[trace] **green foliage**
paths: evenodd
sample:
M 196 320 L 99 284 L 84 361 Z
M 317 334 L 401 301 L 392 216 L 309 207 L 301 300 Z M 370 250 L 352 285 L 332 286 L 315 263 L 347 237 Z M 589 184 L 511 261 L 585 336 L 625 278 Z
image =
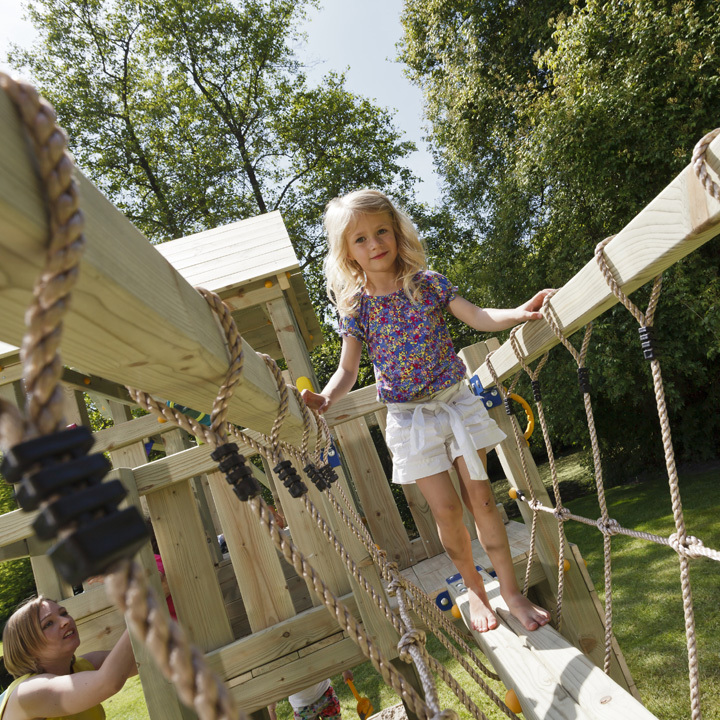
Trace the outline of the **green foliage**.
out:
M 720 97 L 720 11 L 715 5 L 687 0 L 672 3 L 654 0 L 596 2 L 424 2 L 409 0 L 403 18 L 406 32 L 402 56 L 425 93 L 436 158 L 446 181 L 447 209 L 465 230 L 439 246 L 443 269 L 483 305 L 515 306 L 540 287 L 560 287 L 591 258 L 596 243 L 621 229 L 687 165 L 694 143 L 716 125 Z M 720 350 L 719 281 L 720 255 L 716 239 L 667 271 L 656 324 L 676 450 L 684 459 L 712 457 L 719 453 L 720 419 L 716 412 L 720 377 L 716 359 Z M 639 353 L 636 323 L 621 306 L 596 321 L 588 358 L 593 388 L 593 406 L 611 478 L 635 477 L 663 459 L 649 369 Z M 560 347 L 541 376 L 554 437 L 568 445 L 588 447 L 586 423 L 571 358 Z M 644 311 L 649 290 L 637 290 L 633 299 Z
M 0 626 L 2 626 L 18 604 L 35 593 L 35 583 L 29 558 L 0 563 Z M 18 507 L 15 500 L 12 486 L 0 479 L 0 515 L 14 510 Z
M 10 54 L 11 63 L 29 73 L 56 110 L 80 166 L 100 188 L 154 243 L 280 209 L 299 258 L 312 274 L 310 288 L 322 308 L 318 261 L 324 250 L 319 218 L 327 201 L 335 195 L 362 186 L 380 187 L 404 198 L 411 193 L 412 177 L 402 161 L 414 148 L 393 125 L 390 113 L 345 90 L 343 75 L 328 74 L 317 87 L 309 86 L 294 50 L 302 39 L 296 30 L 312 1 L 274 0 L 28 0 L 28 14 L 40 37 L 38 45 L 30 50 L 15 47 Z

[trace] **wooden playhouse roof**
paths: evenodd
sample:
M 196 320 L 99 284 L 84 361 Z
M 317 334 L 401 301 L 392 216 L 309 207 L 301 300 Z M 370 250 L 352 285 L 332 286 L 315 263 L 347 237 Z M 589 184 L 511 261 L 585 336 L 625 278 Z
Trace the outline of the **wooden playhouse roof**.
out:
M 255 350 L 279 359 L 282 355 L 276 334 L 265 307 L 266 302 L 284 296 L 292 308 L 301 334 L 309 351 L 323 342 L 321 329 L 308 295 L 299 264 L 280 213 L 275 211 L 154 246 L 191 285 L 204 287 L 217 293 L 233 310 L 233 316 L 242 335 Z

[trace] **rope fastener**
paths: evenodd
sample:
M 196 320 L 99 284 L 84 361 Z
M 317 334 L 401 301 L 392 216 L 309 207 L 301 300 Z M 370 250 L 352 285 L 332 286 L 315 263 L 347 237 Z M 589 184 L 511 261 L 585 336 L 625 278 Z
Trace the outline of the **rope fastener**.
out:
M 211 454 L 211 458 L 218 463 L 218 468 L 225 474 L 227 482 L 232 486 L 235 493 L 241 501 L 247 501 L 260 493 L 260 486 L 247 463 L 246 459 L 239 451 L 237 444 L 233 443 L 219 445 Z
M 301 479 L 296 470 L 292 465 L 290 460 L 282 460 L 275 466 L 274 471 L 287 489 L 293 498 L 298 498 L 307 493 L 308 488 Z
M 580 390 L 583 394 L 590 394 L 591 388 L 589 377 L 589 369 L 586 367 L 578 367 L 577 371 Z
M 307 476 L 308 476 L 319 491 L 323 491 L 329 488 L 330 485 L 323 476 L 322 470 L 317 467 L 314 463 L 309 463 L 303 470 Z
M 656 351 L 657 349 L 655 345 L 654 330 L 653 326 L 649 326 L 645 325 L 638 328 L 644 359 L 648 361 L 651 361 L 657 358 Z
M 76 586 L 88 577 L 104 573 L 116 561 L 133 556 L 147 541 L 149 534 L 141 515 L 134 506 L 119 510 L 118 506 L 127 493 L 119 479 L 101 482 L 111 467 L 101 453 L 87 455 L 94 442 L 90 430 L 82 425 L 19 443 L 6 453 L 0 471 L 11 484 L 21 483 L 15 495 L 23 511 L 41 509 L 32 526 L 40 540 L 51 540 L 62 534 L 64 538 L 47 552 L 56 569 L 66 582 Z
M 485 389 L 484 388 L 478 376 L 474 375 L 470 380 L 470 386 L 474 394 L 480 398 L 487 409 L 490 409 L 499 405 L 503 402 L 500 393 L 496 387 Z

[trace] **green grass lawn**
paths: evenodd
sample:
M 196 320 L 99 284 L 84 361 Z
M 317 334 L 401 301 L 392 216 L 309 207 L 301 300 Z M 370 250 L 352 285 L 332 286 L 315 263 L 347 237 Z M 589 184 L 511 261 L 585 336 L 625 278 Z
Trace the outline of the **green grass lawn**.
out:
M 613 578 L 614 630 L 645 704 L 661 720 L 677 720 L 690 717 L 687 664 L 678 562 L 676 554 L 667 548 L 643 541 L 620 536 L 613 538 Z M 690 564 L 701 674 L 702 707 L 705 718 L 720 718 L 720 603 L 717 598 L 720 585 L 720 563 L 700 558 Z M 668 536 L 674 529 L 666 477 L 658 477 L 647 482 L 608 489 L 607 496 L 611 515 L 624 526 Z M 716 497 L 720 466 L 709 470 L 681 472 L 681 491 L 688 533 L 702 539 L 708 547 L 720 548 L 720 522 Z M 569 522 L 566 526 L 567 537 L 579 546 L 601 598 L 604 594 L 603 580 L 602 538 L 595 528 Z M 354 669 L 356 687 L 360 693 L 369 697 L 376 711 L 400 702 L 394 692 L 386 686 L 368 661 Z M 142 720 L 147 717 L 138 679 L 133 678 L 120 694 L 105 704 L 109 720 L 133 719 Z M 480 691 L 471 692 L 475 684 L 433 636 L 429 636 L 428 648 L 453 674 L 491 720 L 500 720 L 505 717 L 488 702 Z M 577 496 L 580 488 L 595 485 L 583 467 L 581 454 L 558 459 L 560 480 Z M 356 718 L 356 701 L 339 674 L 332 679 L 346 718 Z M 566 502 L 574 513 L 594 518 L 600 514 L 595 496 L 585 496 Z M 442 707 L 454 707 L 461 717 L 469 717 L 468 712 L 460 707 L 451 691 L 439 683 L 440 700 Z M 293 714 L 287 701 L 278 702 L 277 712 L 279 720 L 290 720 Z M 490 683 L 503 698 L 505 690 L 500 683 Z M 549 472 L 545 466 L 540 472 L 549 483 Z M 504 499 L 498 489 L 501 483 L 494 483 L 498 500 Z

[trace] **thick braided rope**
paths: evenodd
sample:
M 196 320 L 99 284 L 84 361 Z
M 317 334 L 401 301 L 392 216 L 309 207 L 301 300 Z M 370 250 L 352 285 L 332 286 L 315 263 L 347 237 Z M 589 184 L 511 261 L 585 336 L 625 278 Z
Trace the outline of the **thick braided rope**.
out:
M 717 128 L 704 136 L 696 145 L 692 155 L 691 164 L 698 178 L 706 190 L 716 201 L 720 202 L 720 187 L 713 179 L 707 169 L 707 162 L 705 157 L 707 149 L 710 144 L 720 133 L 720 128 Z
M 683 545 L 687 544 L 687 535 L 682 507 L 677 471 L 659 359 L 654 357 L 651 361 L 651 370 L 661 431 L 676 531 L 676 544 Z M 691 710 L 693 720 L 701 719 L 698 658 L 693 605 L 689 571 L 689 561 L 687 555 L 679 553 L 681 587 L 683 600 L 688 658 Z M 661 277 L 656 278 L 651 294 L 648 309 L 645 316 L 620 290 L 605 259 L 604 250 L 608 240 L 598 243 L 595 253 L 596 260 L 609 286 L 615 295 L 633 315 L 641 326 L 651 326 L 661 288 Z
M 194 708 L 201 720 L 244 720 L 245 715 L 236 708 L 234 700 L 222 682 L 210 669 L 202 652 L 189 644 L 182 628 L 167 616 L 163 609 L 164 601 L 160 602 L 152 589 L 148 587 L 145 569 L 133 561 L 122 561 L 106 578 L 105 585 L 108 596 L 123 613 L 132 632 L 148 649 L 164 677 L 173 683 L 182 702 L 189 707 Z
M 597 526 L 603 534 L 604 581 L 605 619 L 604 623 L 605 635 L 604 671 L 609 674 L 612 655 L 613 625 L 612 584 L 611 527 L 602 472 L 602 463 L 590 392 L 582 392 L 592 451 L 595 483 L 601 516 Z M 592 332 L 592 323 L 587 324 L 580 351 L 571 344 L 565 335 L 553 307 L 550 296 L 544 299 L 542 309 L 543 315 L 556 336 L 575 359 L 578 369 L 585 368 L 585 360 Z M 561 508 L 558 517 L 563 513 Z
M 211 428 L 218 436 L 223 443 L 227 441 L 227 432 L 225 426 L 229 400 L 242 375 L 244 358 L 242 344 L 242 338 L 232 317 L 230 309 L 217 294 L 201 287 L 195 287 L 196 291 L 204 297 L 219 319 L 227 341 L 231 361 L 223 383 L 216 396 L 211 413 Z
M 77 279 L 80 256 L 84 246 L 82 215 L 79 210 L 77 186 L 72 178 L 73 164 L 67 151 L 65 134 L 56 126 L 54 110 L 29 86 L 17 82 L 0 73 L 0 84 L 16 104 L 35 147 L 38 170 L 44 188 L 50 223 L 50 238 L 45 267 L 35 286 L 33 302 L 26 315 L 27 329 L 22 347 L 25 387 L 30 397 L 27 405 L 28 421 L 20 423 L 27 437 L 50 434 L 63 429 L 62 396 L 59 384 L 63 366 L 58 350 L 62 328 L 62 320 L 68 308 L 70 292 Z M 182 700 L 197 711 L 202 720 L 234 720 L 245 718 L 235 708 L 231 697 L 207 666 L 201 653 L 190 648 L 181 629 L 157 610 L 159 601 L 146 589 L 144 569 L 127 561 L 115 566 L 108 575 L 106 586 L 109 595 L 123 612 L 129 609 L 126 598 L 134 605 L 133 620 L 128 617 L 128 623 L 137 638 L 143 641 L 150 637 L 149 647 L 164 675 L 175 683 Z
M 531 481 L 524 450 L 526 446 L 526 442 L 514 415 L 510 415 L 510 419 L 514 434 L 516 443 L 520 457 L 526 485 L 529 489 L 533 502 L 538 503 Z M 523 587 L 523 595 L 528 596 L 530 576 L 535 553 L 535 548 L 537 524 L 537 515 L 533 513 L 531 526 L 530 543 Z M 494 353 L 490 352 L 485 359 L 485 363 L 501 396 L 506 403 L 508 401 L 510 392 L 506 391 L 500 382 L 491 359 Z M 513 383 L 517 381 L 517 377 Z
M 55 110 L 30 85 L 19 82 L 0 72 L 0 85 L 14 104 L 33 149 L 33 160 L 41 184 L 48 216 L 49 232 L 44 268 L 34 284 L 32 302 L 25 315 L 26 330 L 21 347 L 24 383 L 27 402 L 24 421 L 15 410 L 13 420 L 18 423 L 18 429 L 9 429 L 9 447 L 24 439 L 56 432 L 64 428 L 62 393 L 59 383 L 63 368 L 59 353 L 63 319 L 69 307 L 70 295 L 77 281 L 80 260 L 85 245 L 83 216 L 79 208 L 78 186 L 73 177 L 74 163 L 67 149 L 67 135 L 57 124 Z M 11 412 L 8 404 L 2 403 L 3 412 Z
M 567 545 L 562 514 L 563 507 L 554 454 L 542 400 L 539 396 L 535 401 L 547 453 L 555 501 L 556 510 L 555 514 L 558 526 L 558 579 L 555 616 L 555 626 L 558 631 L 562 631 L 563 605 L 565 570 L 565 554 Z M 538 383 L 539 374 L 548 359 L 549 354 L 545 353 L 533 371 L 525 361 L 523 353 L 516 336 L 520 326 L 516 326 L 510 332 L 510 344 L 519 363 L 530 378 L 533 384 Z M 554 290 L 550 295 L 554 294 Z

